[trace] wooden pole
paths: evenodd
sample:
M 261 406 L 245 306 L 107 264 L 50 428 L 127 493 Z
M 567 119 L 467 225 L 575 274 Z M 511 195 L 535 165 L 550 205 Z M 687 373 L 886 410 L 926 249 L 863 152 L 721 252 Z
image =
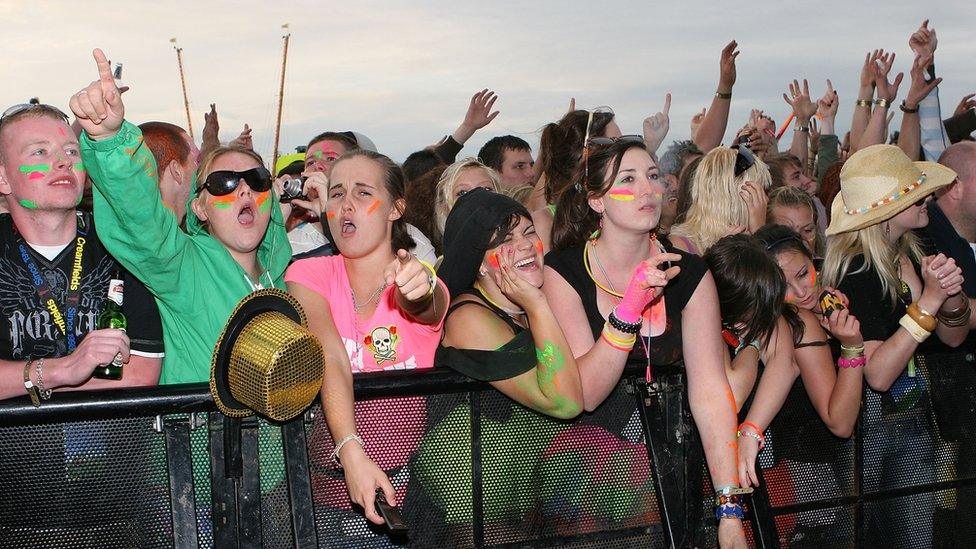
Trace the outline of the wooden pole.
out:
M 284 24 L 281 28 L 286 29 L 286 33 L 283 37 L 284 42 L 284 46 L 281 70 L 276 124 L 274 138 L 273 156 L 271 166 L 271 171 L 274 172 L 279 154 L 279 145 L 281 121 L 283 106 L 283 96 L 285 80 L 287 58 L 290 35 L 290 31 L 287 31 L 289 24 Z
M 192 121 L 189 106 L 184 71 L 182 60 L 182 54 L 181 56 L 182 49 L 176 45 L 176 39 L 174 38 L 169 41 L 174 44 L 174 48 L 177 54 L 182 90 L 188 126 L 188 133 L 192 141 L 194 137 L 192 126 Z

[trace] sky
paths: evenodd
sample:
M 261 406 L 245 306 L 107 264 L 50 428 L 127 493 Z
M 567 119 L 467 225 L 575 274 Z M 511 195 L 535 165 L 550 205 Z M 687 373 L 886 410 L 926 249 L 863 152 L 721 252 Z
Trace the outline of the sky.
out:
M 925 17 L 938 33 L 937 72 L 946 79 L 939 88 L 944 117 L 948 117 L 963 95 L 976 91 L 972 60 L 976 55 L 972 32 L 975 12 L 970 1 L 892 1 L 885 4 L 827 0 L 803 3 L 764 0 L 746 3 L 607 0 L 601 2 L 533 1 L 295 1 L 286 3 L 250 0 L 153 2 L 0 0 L 1 40 L 0 107 L 21 103 L 33 96 L 66 110 L 68 97 L 98 77 L 90 50 L 100 46 L 113 62 L 124 62 L 126 117 L 136 123 L 157 119 L 187 126 L 172 36 L 182 46 L 194 135 L 198 143 L 209 103 L 217 103 L 222 141 L 232 140 L 247 122 L 253 129 L 255 148 L 270 162 L 282 56 L 282 23 L 291 30 L 279 151 L 289 152 L 324 130 L 356 130 L 368 136 L 396 161 L 452 132 L 462 120 L 472 93 L 487 87 L 497 92 L 499 117 L 469 140 L 462 155 L 474 155 L 490 137 L 507 134 L 522 136 L 535 148 L 543 125 L 560 117 L 575 96 L 578 108 L 613 107 L 624 134 L 640 133 L 642 118 L 662 110 L 665 93 L 672 92 L 670 140 L 688 138 L 691 115 L 709 104 L 717 85 L 719 52 L 731 38 L 741 45 L 727 142 L 753 108 L 762 108 L 780 124 L 791 111 L 781 97 L 792 78 L 809 78 L 812 96 L 820 96 L 829 77 L 842 100 L 837 129 L 848 128 L 865 52 L 876 47 L 897 52 L 895 69 L 907 73 L 897 101 L 906 95 L 911 57 L 907 39 Z

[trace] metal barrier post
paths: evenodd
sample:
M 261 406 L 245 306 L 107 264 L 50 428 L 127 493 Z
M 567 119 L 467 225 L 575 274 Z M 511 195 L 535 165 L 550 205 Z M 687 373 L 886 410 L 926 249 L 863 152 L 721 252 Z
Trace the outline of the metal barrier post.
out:
M 198 544 L 196 520 L 195 498 L 190 447 L 189 422 L 185 419 L 168 418 L 164 420 L 164 426 L 169 478 L 174 547 L 178 549 L 185 548 L 196 548 Z

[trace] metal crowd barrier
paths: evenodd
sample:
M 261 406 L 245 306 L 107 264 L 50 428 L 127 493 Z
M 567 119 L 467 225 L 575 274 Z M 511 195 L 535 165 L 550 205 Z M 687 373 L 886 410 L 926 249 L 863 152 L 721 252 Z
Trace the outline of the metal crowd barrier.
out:
M 648 386 L 638 371 L 628 371 L 606 403 L 595 412 L 573 421 L 554 420 L 524 409 L 485 385 L 444 370 L 364 374 L 355 378 L 358 426 L 370 455 L 391 478 L 410 532 L 404 537 L 390 537 L 384 529 L 369 525 L 350 504 L 341 471 L 331 463 L 332 439 L 317 403 L 305 416 L 283 425 L 255 419 L 232 421 L 217 412 L 204 384 L 82 393 L 60 393 L 36 410 L 26 397 L 0 402 L 0 547 L 603 547 L 716 546 L 716 526 L 711 514 L 711 487 L 689 442 L 695 433 L 678 419 L 688 411 L 678 379 L 661 376 Z M 748 504 L 747 536 L 754 546 L 964 546 L 976 525 L 967 514 L 976 481 L 972 447 L 976 446 L 976 408 L 970 395 L 958 395 L 951 410 L 879 420 L 878 404 L 869 397 L 858 432 L 848 441 L 823 437 L 803 415 L 787 406 L 767 435 L 769 444 L 760 458 L 765 483 Z M 967 362 L 934 377 L 923 364 L 920 370 L 934 392 L 953 393 L 973 366 Z

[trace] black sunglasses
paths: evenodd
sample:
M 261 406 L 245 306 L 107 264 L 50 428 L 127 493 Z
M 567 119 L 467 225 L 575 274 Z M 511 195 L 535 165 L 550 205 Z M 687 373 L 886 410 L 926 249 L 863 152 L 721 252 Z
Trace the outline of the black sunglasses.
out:
M 269 171 L 263 165 L 241 172 L 221 170 L 212 172 L 208 175 L 204 183 L 198 187 L 197 194 L 205 188 L 212 196 L 223 196 L 235 192 L 242 178 L 254 192 L 265 192 L 271 189 L 272 179 Z
M 750 168 L 755 165 L 756 159 L 751 150 L 747 146 L 738 144 L 731 147 L 737 151 L 734 170 L 734 177 L 738 177 Z

